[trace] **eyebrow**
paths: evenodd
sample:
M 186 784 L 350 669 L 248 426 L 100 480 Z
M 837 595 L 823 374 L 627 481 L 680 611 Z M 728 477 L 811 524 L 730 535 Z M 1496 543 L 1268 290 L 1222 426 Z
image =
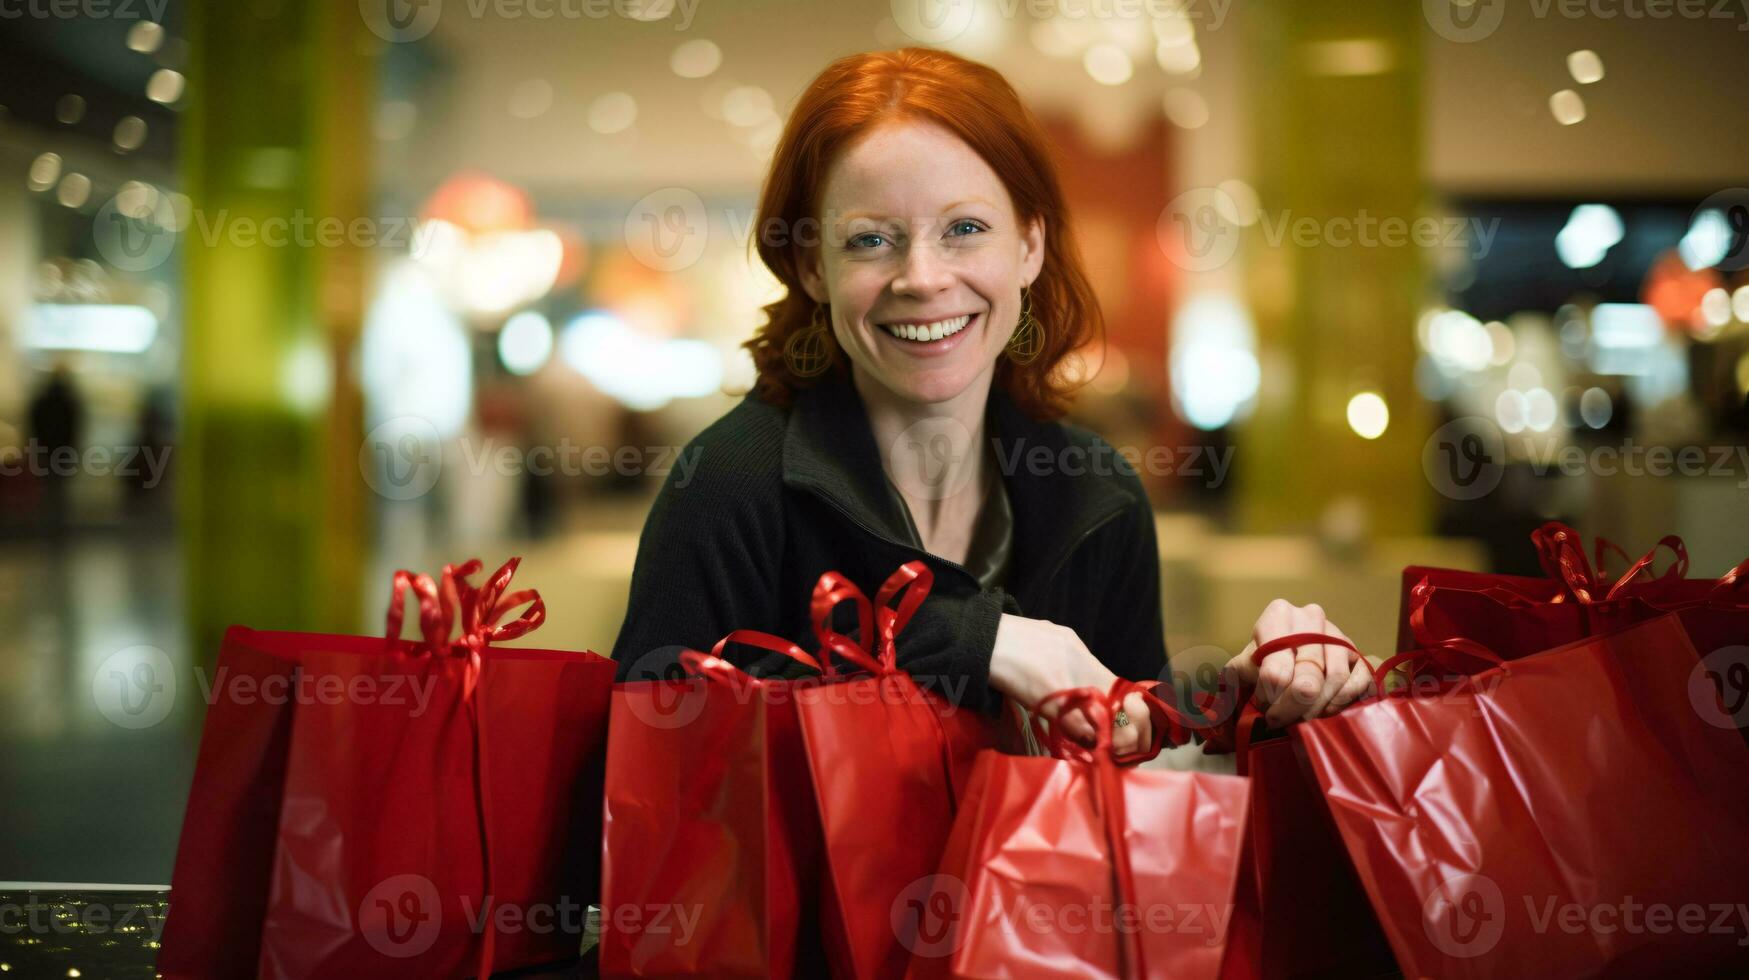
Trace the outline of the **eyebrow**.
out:
M 981 204 L 992 208 L 996 207 L 990 202 L 981 198 L 972 198 L 953 202 L 940 209 L 943 214 L 956 210 L 968 204 Z M 858 210 L 846 213 L 841 220 L 848 221 L 864 218 L 878 219 L 886 216 L 875 212 Z

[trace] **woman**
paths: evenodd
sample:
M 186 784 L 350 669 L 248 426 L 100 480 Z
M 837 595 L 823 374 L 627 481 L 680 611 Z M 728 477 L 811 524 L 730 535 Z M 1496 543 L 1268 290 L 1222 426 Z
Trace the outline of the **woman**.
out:
M 1055 691 L 1084 685 L 1106 690 L 1117 677 L 1167 680 L 1153 510 L 1139 480 L 1095 434 L 1059 421 L 1071 393 L 1058 367 L 1102 329 L 1100 314 L 1072 241 L 1069 219 L 1041 129 L 999 73 L 940 50 L 906 49 L 849 56 L 830 65 L 803 93 L 786 126 L 759 204 L 759 255 L 787 290 L 749 346 L 759 372 L 754 392 L 692 441 L 698 462 L 688 481 L 671 477 L 654 504 L 641 538 L 626 620 L 614 650 L 623 680 L 669 675 L 680 648 L 706 648 L 731 630 L 750 627 L 792 638 L 811 637 L 807 598 L 820 573 L 836 569 L 871 590 L 904 561 L 923 559 L 935 571 L 935 585 L 897 644 L 902 667 L 963 705 L 994 712 L 1002 694 L 1028 707 Z M 1272 654 L 1258 671 L 1249 660 L 1252 646 L 1228 664 L 1240 679 L 1256 683 L 1272 725 L 1336 711 L 1364 691 L 1371 677 L 1364 661 L 1341 647 L 1309 646 Z M 1340 634 L 1318 608 L 1276 600 L 1257 621 L 1252 644 L 1297 631 Z M 1120 752 L 1148 742 L 1148 713 L 1132 694 L 1113 736 Z M 788 672 L 780 654 L 740 662 L 754 672 Z M 1093 731 L 1078 713 L 1059 720 L 1071 735 L 1089 740 Z

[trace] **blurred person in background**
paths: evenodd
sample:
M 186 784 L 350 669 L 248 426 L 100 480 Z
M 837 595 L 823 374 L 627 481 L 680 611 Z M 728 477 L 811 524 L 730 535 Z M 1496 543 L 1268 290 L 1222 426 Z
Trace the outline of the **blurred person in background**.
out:
M 835 569 L 870 591 L 901 563 L 920 558 L 935 572 L 934 586 L 897 644 L 902 667 L 960 704 L 994 712 L 1003 695 L 1028 708 L 1058 690 L 1168 678 L 1153 509 L 1138 477 L 1097 434 L 1059 421 L 1073 393 L 1057 367 L 1104 328 L 1078 253 L 1053 161 L 1039 124 L 998 72 L 945 51 L 909 48 L 834 61 L 801 95 L 778 144 L 759 204 L 760 257 L 787 290 L 748 346 L 759 372 L 754 391 L 692 442 L 699 466 L 684 486 L 670 476 L 644 526 L 616 655 L 622 680 L 673 676 L 680 649 L 705 649 L 736 628 L 796 637 L 812 633 L 807 597 L 821 573 Z M 1257 698 L 1273 725 L 1334 712 L 1360 695 L 1371 681 L 1366 662 L 1343 647 L 1315 645 L 1277 652 L 1263 663 Z M 1294 632 L 1341 633 L 1318 608 L 1277 599 L 1258 618 L 1250 645 L 1226 666 L 1239 680 L 1258 684 L 1254 645 Z M 1119 753 L 1149 743 L 1148 713 L 1139 694 L 1125 699 L 1113 740 Z M 796 664 L 776 653 L 744 664 L 755 674 L 797 674 Z M 1091 741 L 1092 728 L 1078 712 L 1056 719 L 1072 736 Z
M 69 453 L 77 454 L 82 443 L 84 410 L 66 363 L 55 363 L 47 381 L 30 399 L 27 414 L 31 455 L 45 464 L 37 474 L 39 484 L 45 488 L 41 497 L 44 521 L 51 531 L 58 532 L 66 528 L 70 520 L 70 477 L 63 475 L 64 466 L 56 461 L 57 454 L 64 460 Z

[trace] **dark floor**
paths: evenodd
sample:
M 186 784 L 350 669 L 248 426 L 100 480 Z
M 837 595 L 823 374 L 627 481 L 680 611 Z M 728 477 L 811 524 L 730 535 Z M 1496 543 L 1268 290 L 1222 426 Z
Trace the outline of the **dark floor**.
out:
M 0 732 L 7 750 L 0 754 L 0 883 L 40 881 L 165 885 L 170 880 L 179 826 L 192 771 L 200 717 L 198 692 L 176 690 L 189 661 L 181 610 L 181 579 L 175 534 L 164 528 L 121 530 L 111 527 L 0 537 Z

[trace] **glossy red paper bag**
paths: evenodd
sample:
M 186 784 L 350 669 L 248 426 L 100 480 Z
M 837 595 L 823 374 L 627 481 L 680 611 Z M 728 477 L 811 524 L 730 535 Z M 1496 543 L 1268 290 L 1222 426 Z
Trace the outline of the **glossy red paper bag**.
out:
M 816 909 L 820 831 L 795 704 L 796 689 L 816 682 L 751 678 L 719 657 L 726 643 L 746 643 L 783 653 L 818 669 L 812 657 L 781 638 L 739 630 L 719 641 L 710 657 L 687 650 L 681 660 L 695 676 L 682 681 L 633 681 L 615 686 L 608 737 L 602 853 L 602 900 L 599 969 L 603 977 L 638 976 L 781 977 L 818 975 L 822 969 Z
M 1411 566 L 1402 572 L 1397 651 L 1410 650 L 1456 636 L 1470 636 L 1512 660 L 1588 636 L 1587 612 L 1572 600 L 1556 580 Z
M 1366 897 L 1329 814 L 1321 790 L 1286 735 L 1262 741 L 1248 741 L 1246 731 L 1262 725 L 1262 714 L 1247 702 L 1241 720 L 1237 773 L 1251 779 L 1250 856 L 1255 891 L 1256 971 L 1235 973 L 1266 978 L 1360 978 L 1395 974 L 1396 962 L 1377 919 L 1370 911 Z
M 1669 535 L 1613 579 L 1604 571 L 1608 552 L 1626 554 L 1605 539 L 1596 541 L 1596 563 L 1587 558 L 1579 532 L 1553 521 L 1532 533 L 1531 542 L 1548 576 L 1540 579 L 1418 567 L 1405 568 L 1399 619 L 1398 651 L 1430 647 L 1456 637 L 1480 644 L 1504 659 L 1518 659 L 1589 636 L 1607 632 L 1673 611 L 1681 611 L 1697 648 L 1705 653 L 1749 636 L 1749 560 L 1715 580 L 1685 578 L 1690 564 L 1682 539 Z M 1661 576 L 1650 572 L 1661 550 L 1668 550 L 1672 559 Z
M 489 963 L 505 969 L 574 957 L 594 890 L 601 753 L 614 664 L 592 653 L 492 648 L 489 643 L 538 627 L 545 610 L 532 590 L 504 597 L 514 560 L 479 590 L 466 583 L 478 562 L 446 569 L 444 593 L 426 576 L 397 575 L 420 596 L 423 642 L 230 629 L 222 651 L 173 882 L 173 907 L 157 969 L 165 976 L 469 975 Z M 496 625 L 503 612 L 528 601 L 531 607 L 513 623 Z M 463 639 L 447 638 L 456 612 L 463 618 Z M 391 635 L 399 634 L 399 608 L 391 614 Z
M 155 971 L 169 979 L 252 976 L 260 955 L 260 932 L 269 893 L 291 724 L 297 706 L 287 699 L 238 698 L 236 691 L 292 690 L 304 645 L 292 641 L 267 644 L 250 641 L 260 634 L 233 626 L 222 641 L 173 872 L 171 909 L 164 926 Z M 380 654 L 382 640 L 311 635 L 304 638 L 318 647 L 340 641 L 357 647 L 360 657 Z
M 883 584 L 872 607 L 863 592 L 833 571 L 821 577 L 812 604 L 814 628 L 824 657 L 834 652 L 869 672 L 864 675 L 798 691 L 798 708 L 818 805 L 825 851 L 821 929 L 833 975 L 840 978 L 901 977 L 910 954 L 892 925 L 892 912 L 935 871 L 978 751 L 998 746 L 1003 728 L 999 719 L 960 708 L 920 686 L 896 664 L 896 638 L 931 588 L 933 576 L 923 562 L 909 562 Z M 844 600 L 856 604 L 861 640 L 831 630 L 830 614 Z M 896 610 L 889 603 L 902 595 Z
M 1696 976 L 1749 968 L 1742 928 L 1717 929 L 1715 912 L 1749 904 L 1749 782 L 1742 779 L 1749 751 L 1734 732 L 1703 722 L 1695 698 L 1714 696 L 1697 676 L 1701 665 L 1677 616 L 1668 616 L 1510 662 L 1474 649 L 1498 665 L 1426 694 L 1393 695 L 1294 727 L 1365 888 L 1407 976 Z M 1678 928 L 1684 909 L 1706 909 L 1703 928 Z M 1646 917 L 1655 906 L 1661 927 Z
M 1237 774 L 1251 781 L 1251 807 L 1244 867 L 1233 925 L 1234 937 L 1222 976 L 1228 980 L 1259 978 L 1367 977 L 1395 975 L 1396 963 L 1377 919 L 1373 915 L 1314 779 L 1284 732 L 1266 733 L 1264 715 L 1252 702 L 1253 689 L 1246 687 L 1201 702 L 1208 724 L 1221 730 L 1211 751 L 1235 751 Z M 1314 643 L 1353 647 L 1341 638 L 1319 634 L 1291 634 L 1260 645 L 1252 654 L 1256 663 L 1275 652 Z
M 1052 732 L 1053 758 L 981 752 L 937 875 L 920 885 L 891 916 L 912 956 L 910 977 L 1218 977 L 1226 950 L 1249 805 L 1249 783 L 1236 777 L 1125 766 L 1112 759 L 1110 748 L 1111 705 L 1123 692 L 1122 682 L 1111 695 L 1086 689 L 1054 695 L 1086 711 L 1101 736 L 1097 747 L 1087 751 Z

